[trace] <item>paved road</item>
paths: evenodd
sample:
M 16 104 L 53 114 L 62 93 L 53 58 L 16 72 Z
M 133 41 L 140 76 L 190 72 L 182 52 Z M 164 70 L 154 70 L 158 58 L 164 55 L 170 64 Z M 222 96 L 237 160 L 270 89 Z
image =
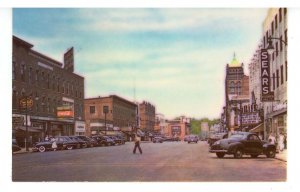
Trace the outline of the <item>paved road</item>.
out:
M 188 144 L 184 142 L 166 142 L 161 144 L 147 143 L 142 143 L 143 154 L 132 154 L 133 143 L 126 143 L 125 145 L 108 147 L 98 147 L 92 148 L 40 153 L 35 153 L 19 154 L 13 155 L 13 168 L 12 177 L 13 181 L 154 181 L 255 181 L 286 181 L 286 163 L 275 159 L 270 159 L 263 156 L 253 159 L 246 156 L 242 159 L 235 159 L 231 156 L 226 156 L 222 159 L 219 159 L 213 154 L 208 153 L 208 146 L 205 141 L 197 144 Z

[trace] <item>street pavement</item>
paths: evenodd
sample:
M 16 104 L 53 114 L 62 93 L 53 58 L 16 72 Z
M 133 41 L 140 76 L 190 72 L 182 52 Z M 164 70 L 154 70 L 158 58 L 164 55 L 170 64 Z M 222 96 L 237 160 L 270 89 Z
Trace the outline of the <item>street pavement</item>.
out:
M 226 156 L 222 159 L 217 158 L 216 155 L 208 152 L 209 147 L 206 142 L 200 142 L 197 144 L 188 144 L 184 142 L 173 142 L 155 143 L 146 142 L 140 143 L 144 154 L 133 154 L 132 151 L 134 144 L 129 142 L 124 145 L 107 147 L 98 147 L 82 149 L 58 151 L 52 151 L 41 153 L 30 153 L 22 151 L 13 155 L 12 180 L 15 181 L 121 181 L 154 181 L 238 181 L 286 181 L 286 151 L 276 155 L 278 159 L 267 158 L 262 155 L 257 158 L 253 158 L 246 156 L 242 159 L 234 159 L 233 156 Z

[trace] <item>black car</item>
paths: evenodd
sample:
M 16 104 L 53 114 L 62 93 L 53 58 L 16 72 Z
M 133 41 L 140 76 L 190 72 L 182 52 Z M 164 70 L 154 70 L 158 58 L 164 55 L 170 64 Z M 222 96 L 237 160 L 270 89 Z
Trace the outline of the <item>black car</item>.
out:
M 76 136 L 69 136 L 70 140 L 71 138 L 72 140 L 77 142 L 78 144 L 77 143 L 76 148 L 86 148 L 87 146 L 87 142 L 81 139 Z
M 52 145 L 53 142 L 55 141 L 57 146 L 57 149 L 60 150 L 66 149 L 70 150 L 74 148 L 78 147 L 78 143 L 72 140 L 67 136 L 59 136 L 55 138 L 54 139 L 53 141 L 51 138 L 51 140 L 39 142 L 35 143 L 32 149 L 34 151 L 44 152 L 49 150 L 53 150 Z
M 96 136 L 92 136 L 92 138 L 93 138 L 98 142 L 96 143 L 100 146 L 108 146 L 115 145 L 115 143 L 112 139 L 107 136 L 98 135 Z
M 155 136 L 154 138 L 153 136 L 152 142 L 155 143 L 163 143 L 164 139 L 161 137 Z
M 236 133 L 227 139 L 222 139 L 215 142 L 211 147 L 209 151 L 212 153 L 216 153 L 216 154 L 218 158 L 222 158 L 226 155 L 224 154 L 234 155 L 234 158 L 242 158 L 243 154 L 247 155 L 251 155 L 252 158 L 255 158 L 263 154 L 267 156 L 269 158 L 274 158 L 276 153 L 276 148 L 274 144 L 271 144 L 260 140 L 260 139 L 255 133 L 243 132 L 238 132 L 240 133 Z
M 16 152 L 21 150 L 21 148 L 17 143 L 16 139 L 12 139 L 12 152 Z
M 79 138 L 87 143 L 87 147 L 92 147 L 97 146 L 97 141 L 94 139 L 87 136 L 74 136 L 78 138 Z

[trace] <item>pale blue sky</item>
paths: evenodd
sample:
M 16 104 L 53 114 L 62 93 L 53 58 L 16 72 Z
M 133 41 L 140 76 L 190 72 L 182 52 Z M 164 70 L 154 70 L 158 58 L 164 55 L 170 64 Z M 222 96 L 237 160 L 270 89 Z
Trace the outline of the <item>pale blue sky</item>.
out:
M 203 8 L 195 9 L 115 9 L 13 9 L 13 34 L 33 44 L 35 49 L 61 62 L 63 54 L 69 47 L 74 46 L 75 50 L 75 72 L 85 77 L 85 97 L 105 96 L 111 94 L 116 94 L 129 100 L 134 101 L 134 85 L 136 89 L 136 101 L 146 100 L 155 105 L 157 112 L 162 113 L 168 118 L 172 118 L 181 115 L 198 118 L 204 117 L 219 118 L 224 102 L 224 81 L 226 64 L 231 62 L 234 51 L 238 60 L 244 63 L 247 72 L 247 65 L 262 36 L 262 24 L 268 9 L 207 9 Z

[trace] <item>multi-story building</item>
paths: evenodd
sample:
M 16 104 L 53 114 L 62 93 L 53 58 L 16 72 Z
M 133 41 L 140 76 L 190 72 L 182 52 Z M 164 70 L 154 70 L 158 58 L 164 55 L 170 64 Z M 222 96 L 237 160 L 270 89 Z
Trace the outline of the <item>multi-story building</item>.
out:
M 154 132 L 157 133 L 162 134 L 160 135 L 165 135 L 167 132 L 167 125 L 166 120 L 164 115 L 160 113 L 157 113 L 155 119 L 155 123 Z
M 226 66 L 225 90 L 225 97 L 226 101 L 225 112 L 225 118 L 226 126 L 228 130 L 242 130 L 246 127 L 242 123 L 242 113 L 248 111 L 249 111 L 249 77 L 244 74 L 244 67 L 243 63 L 239 63 L 237 59 L 236 59 L 234 54 L 232 62 Z
M 210 132 L 208 122 L 201 122 L 201 138 L 203 138 L 204 139 L 209 137 L 209 130 Z
M 167 121 L 167 131 L 164 135 L 172 137 L 179 137 L 181 141 L 182 140 L 183 140 L 185 136 L 190 134 L 190 121 L 189 121 L 185 118 L 181 118 L 177 120 L 173 120 Z
M 139 107 L 138 111 L 140 120 L 140 129 L 145 132 L 152 132 L 154 131 L 155 121 L 155 106 L 148 102 L 143 101 L 143 102 L 139 104 Z
M 107 97 L 88 98 L 84 100 L 84 109 L 86 125 L 86 134 L 89 135 L 99 134 L 100 132 L 104 133 L 108 131 L 120 131 L 126 134 L 129 139 L 135 130 L 137 126 L 136 118 L 137 116 L 137 105 L 134 103 L 116 95 L 111 95 Z
M 12 82 L 12 124 L 13 133 L 20 145 L 25 145 L 25 138 L 28 133 L 28 141 L 29 145 L 34 142 L 41 140 L 47 135 L 51 136 L 64 135 L 84 134 L 85 130 L 83 107 L 84 93 L 84 78 L 74 72 L 74 61 L 73 48 L 69 49 L 64 55 L 64 63 L 55 60 L 47 56 L 32 49 L 33 45 L 13 35 Z M 25 118 L 27 115 L 27 122 Z
M 281 132 L 286 134 L 287 128 L 287 86 L 288 80 L 287 73 L 288 69 L 287 52 L 288 35 L 287 22 L 287 8 L 270 8 L 263 24 L 263 33 L 262 48 L 269 49 L 271 44 L 275 49 L 269 53 L 270 81 L 270 90 L 273 92 L 274 98 L 273 100 L 267 102 L 263 102 L 264 118 L 264 128 L 265 138 L 267 138 L 269 134 L 273 133 L 276 137 Z

